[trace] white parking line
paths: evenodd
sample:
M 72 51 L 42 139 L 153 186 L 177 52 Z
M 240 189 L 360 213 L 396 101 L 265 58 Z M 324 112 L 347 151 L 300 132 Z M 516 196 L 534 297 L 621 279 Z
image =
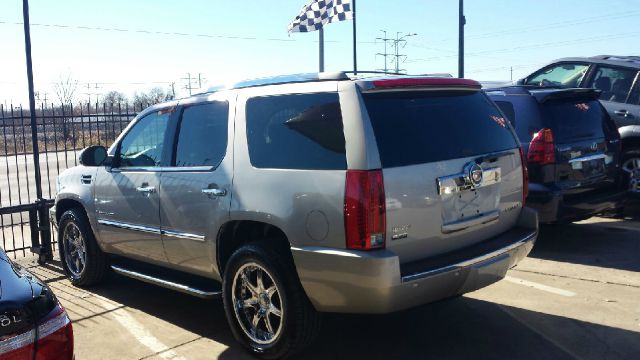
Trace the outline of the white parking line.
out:
M 522 285 L 540 290 L 567 297 L 572 297 L 576 295 L 576 293 L 570 291 L 549 286 L 542 284 L 537 283 L 509 276 L 505 276 L 504 280 L 517 284 Z
M 159 357 L 163 359 L 184 360 L 186 359 L 178 355 L 166 345 L 154 336 L 139 322 L 124 309 L 122 308 L 118 309 L 113 303 L 99 296 L 94 297 L 106 308 L 110 310 L 115 309 L 111 314 L 115 317 L 115 320 L 119 322 L 135 339 L 150 350 Z

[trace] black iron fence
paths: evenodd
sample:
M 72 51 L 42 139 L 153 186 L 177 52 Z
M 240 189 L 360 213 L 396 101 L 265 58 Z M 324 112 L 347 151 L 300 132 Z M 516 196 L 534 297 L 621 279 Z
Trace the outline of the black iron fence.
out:
M 26 255 L 27 251 L 40 252 L 41 248 L 47 249 L 49 240 L 55 246 L 55 234 L 51 234 L 48 219 L 43 215 L 47 211 L 37 212 L 52 206 L 55 195 L 56 176 L 66 169 L 77 165 L 77 155 L 84 147 L 95 144 L 109 146 L 128 123 L 143 107 L 134 107 L 127 104 L 83 104 L 85 105 L 43 106 L 35 110 L 36 126 L 32 128 L 30 120 L 30 112 L 20 107 L 0 107 L 0 235 L 3 249 L 11 256 Z M 35 187 L 35 166 L 41 170 L 42 199 L 37 199 Z M 34 150 L 31 132 L 37 133 L 38 145 Z M 39 156 L 38 164 L 34 163 L 34 152 Z

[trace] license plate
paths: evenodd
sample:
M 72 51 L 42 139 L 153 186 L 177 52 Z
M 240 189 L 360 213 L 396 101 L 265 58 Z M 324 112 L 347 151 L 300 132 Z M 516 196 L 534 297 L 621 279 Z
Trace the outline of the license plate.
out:
M 605 167 L 605 163 L 604 159 L 593 159 L 595 160 L 581 161 L 576 161 L 571 164 L 574 170 L 581 170 L 585 176 L 589 176 L 598 175 L 604 173 Z

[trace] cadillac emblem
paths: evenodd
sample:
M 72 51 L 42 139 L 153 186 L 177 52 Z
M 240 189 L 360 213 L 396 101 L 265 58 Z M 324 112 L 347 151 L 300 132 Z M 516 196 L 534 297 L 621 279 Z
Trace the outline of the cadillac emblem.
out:
M 483 178 L 483 170 L 481 166 L 474 162 L 471 162 L 465 166 L 464 171 L 470 183 L 474 188 L 478 188 L 482 184 Z

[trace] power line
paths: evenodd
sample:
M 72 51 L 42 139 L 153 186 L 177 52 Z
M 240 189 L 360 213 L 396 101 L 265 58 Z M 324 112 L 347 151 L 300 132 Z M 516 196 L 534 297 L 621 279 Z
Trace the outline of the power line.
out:
M 49 27 L 65 29 L 73 29 L 97 31 L 102 31 L 126 33 L 136 33 L 150 35 L 175 36 L 190 37 L 215 38 L 219 39 L 238 40 L 270 41 L 288 43 L 295 43 L 300 41 L 298 39 L 280 38 L 267 38 L 248 36 L 241 36 L 223 35 L 199 33 L 172 32 L 138 29 L 116 28 L 93 26 L 58 24 L 35 23 L 30 23 L 31 27 Z M 15 25 L 22 25 L 22 22 L 18 22 L 4 21 L 0 20 L 0 24 Z M 357 44 L 376 44 L 374 41 L 358 41 Z M 334 40 L 325 40 L 326 43 L 344 43 L 344 41 Z M 318 40 L 314 40 L 316 43 Z
M 587 41 L 593 41 L 591 42 L 638 36 L 640 32 L 631 32 L 627 33 L 623 33 L 608 35 L 577 39 L 555 42 L 550 42 L 531 45 L 498 49 L 477 51 L 478 52 L 467 53 L 466 56 L 480 56 L 489 53 L 507 53 L 538 48 L 559 46 L 568 45 L 578 42 Z M 444 56 L 438 56 L 411 60 L 407 62 L 420 62 L 444 59 L 454 57 L 458 55 L 446 55 Z
M 607 14 L 598 16 L 546 24 L 538 24 L 530 26 L 508 29 L 504 29 L 494 32 L 488 32 L 475 35 L 467 36 L 466 40 L 482 39 L 515 34 L 524 33 L 532 31 L 545 31 L 550 29 L 554 29 L 586 24 L 607 20 L 640 16 L 640 11 L 634 11 L 628 12 L 620 12 Z M 436 43 L 447 42 L 453 40 L 453 37 L 446 37 L 429 43 Z

